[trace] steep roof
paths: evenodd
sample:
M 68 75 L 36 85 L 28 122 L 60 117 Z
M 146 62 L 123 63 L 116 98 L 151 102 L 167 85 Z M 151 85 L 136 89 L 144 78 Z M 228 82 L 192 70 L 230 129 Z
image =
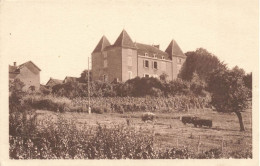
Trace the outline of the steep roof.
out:
M 12 79 L 16 77 L 16 76 L 20 74 L 20 69 L 21 69 L 26 66 L 26 67 L 32 71 L 32 72 L 37 74 L 39 70 L 40 71 L 42 70 L 31 61 L 27 61 L 29 62 L 26 62 L 18 66 L 13 66 L 9 65 L 9 78 L 13 78 Z M 35 70 L 36 69 L 38 70 Z
M 166 52 L 171 56 L 177 56 L 186 57 L 183 53 L 181 49 L 178 45 L 176 41 L 174 40 L 172 40 L 165 51 Z
M 50 82 L 51 81 L 55 84 L 62 84 L 63 82 L 63 80 L 61 80 L 50 78 L 48 82 L 46 84 L 47 86 Z
M 31 61 L 28 61 L 18 66 L 19 69 L 23 68 L 25 66 L 29 66 L 31 64 L 37 69 L 40 71 L 42 70 Z
M 135 45 L 132 40 L 128 34 L 125 30 L 123 30 L 117 39 L 114 44 L 114 46 L 124 47 L 131 48 L 135 48 Z
M 135 43 L 137 50 L 138 53 L 141 54 L 148 53 L 148 56 L 153 57 L 153 54 L 156 54 L 157 58 L 161 58 L 162 56 L 166 57 L 164 58 L 169 60 L 170 58 L 170 56 L 165 52 L 161 50 L 154 46 L 149 45 L 140 43 Z
M 66 76 L 64 80 L 62 81 L 65 82 L 65 80 L 73 82 L 75 82 L 79 79 L 76 77 Z
M 103 51 L 104 48 L 111 45 L 107 38 L 104 36 L 103 35 L 96 47 L 92 53 L 96 52 L 100 52 Z

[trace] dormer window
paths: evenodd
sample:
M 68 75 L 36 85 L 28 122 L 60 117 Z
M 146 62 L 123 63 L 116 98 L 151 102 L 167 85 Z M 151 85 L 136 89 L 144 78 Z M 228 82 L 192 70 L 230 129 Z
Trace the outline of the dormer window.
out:
M 146 56 L 148 56 L 148 53 L 143 54 Z
M 104 52 L 103 54 L 104 58 L 107 58 L 107 52 Z
M 162 55 L 162 59 L 165 59 L 164 55 L 163 57 Z
M 182 59 L 180 58 L 177 59 L 178 64 L 181 64 L 182 63 Z

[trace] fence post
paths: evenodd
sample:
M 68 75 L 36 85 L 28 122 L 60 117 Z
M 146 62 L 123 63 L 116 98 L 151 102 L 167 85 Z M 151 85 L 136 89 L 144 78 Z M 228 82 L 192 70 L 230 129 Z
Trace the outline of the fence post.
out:
M 176 146 L 178 149 L 178 139 L 177 137 Z
M 222 136 L 221 149 L 222 154 L 223 153 L 224 141 L 224 137 Z
M 200 143 L 201 139 L 201 136 L 199 136 L 198 147 L 197 148 L 198 154 L 200 152 L 200 148 L 201 142 Z

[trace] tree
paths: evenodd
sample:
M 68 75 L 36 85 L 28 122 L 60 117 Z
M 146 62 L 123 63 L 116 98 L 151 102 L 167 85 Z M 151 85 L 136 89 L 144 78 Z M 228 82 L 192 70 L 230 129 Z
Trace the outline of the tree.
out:
M 245 87 L 243 80 L 244 73 L 243 69 L 238 69 L 240 68 L 236 67 L 231 70 L 225 69 L 227 68 L 220 67 L 212 72 L 210 75 L 208 82 L 208 89 L 212 94 L 212 104 L 216 109 L 217 111 L 222 112 L 234 112 L 237 116 L 239 121 L 240 127 L 240 131 L 244 131 L 245 130 L 242 118 L 241 112 L 242 112 L 246 109 L 248 105 L 247 101 L 248 97 L 248 88 Z
M 204 80 L 200 79 L 200 78 L 196 71 L 193 74 L 192 81 L 191 79 L 190 85 L 190 89 L 193 93 L 194 94 L 197 96 L 205 96 L 206 94 L 205 90 L 206 84 Z
M 88 70 L 83 70 L 85 71 L 82 71 L 81 75 L 78 79 L 80 83 L 87 83 L 88 81 Z M 90 69 L 89 73 L 90 75 L 89 76 L 91 82 L 92 80 L 92 72 Z
M 163 73 L 159 76 L 160 78 L 160 80 L 166 82 L 167 78 L 168 78 L 168 74 L 164 73 Z
M 249 96 L 252 97 L 252 72 L 248 74 L 246 74 L 243 78 L 243 80 L 245 85 L 249 90 Z
M 16 79 L 12 81 L 9 81 L 9 106 L 12 106 L 16 104 L 21 104 L 21 102 L 22 96 L 26 93 L 23 91 L 23 87 L 26 85 L 21 81 L 19 80 L 21 79 Z
M 185 63 L 184 63 L 180 72 L 178 76 L 179 77 L 184 80 L 191 81 L 193 77 L 193 73 L 196 71 L 200 78 L 200 79 L 205 80 L 206 80 L 210 72 L 211 72 L 219 66 L 225 66 L 219 60 L 216 56 L 210 53 L 205 49 L 201 48 L 200 48 L 195 51 L 193 51 L 185 53 L 187 57 Z

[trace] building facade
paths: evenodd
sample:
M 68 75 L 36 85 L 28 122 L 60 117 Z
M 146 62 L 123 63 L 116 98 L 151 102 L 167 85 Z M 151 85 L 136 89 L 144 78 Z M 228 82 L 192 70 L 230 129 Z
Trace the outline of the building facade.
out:
M 64 83 L 63 82 L 63 80 L 56 79 L 50 78 L 48 82 L 47 82 L 45 86 L 48 88 L 51 88 L 56 85 Z
M 29 61 L 17 66 L 15 61 L 13 66 L 9 65 L 9 80 L 12 81 L 16 79 L 20 79 L 24 84 L 23 90 L 27 91 L 28 90 L 33 90 L 31 91 L 37 90 L 35 91 L 39 90 L 40 86 L 40 68 L 35 65 L 32 61 Z
M 99 80 L 111 82 L 115 80 L 122 81 L 123 82 L 136 77 L 155 77 L 159 78 L 163 74 L 167 74 L 167 80 L 174 80 L 177 76 L 186 58 L 176 41 L 172 40 L 169 45 L 165 51 L 160 50 L 158 45 L 150 45 L 138 43 L 134 43 L 129 36 L 125 30 L 123 30 L 113 45 L 111 45 L 107 38 L 103 36 L 92 53 L 92 64 L 93 80 Z

